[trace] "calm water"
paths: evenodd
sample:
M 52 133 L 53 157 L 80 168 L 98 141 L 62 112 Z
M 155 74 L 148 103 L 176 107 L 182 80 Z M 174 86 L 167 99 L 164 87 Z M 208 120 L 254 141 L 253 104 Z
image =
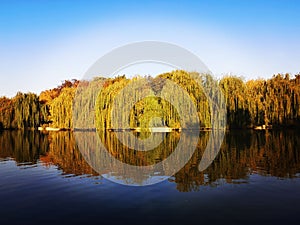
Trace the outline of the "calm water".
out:
M 73 133 L 66 132 L 50 133 L 11 131 L 0 132 L 0 224 L 7 224 L 299 224 L 300 202 L 300 133 L 295 131 L 238 131 L 227 133 L 221 149 L 217 157 L 211 165 L 203 172 L 198 172 L 198 166 L 208 140 L 209 132 L 202 132 L 200 136 L 197 149 L 187 164 L 173 176 L 158 184 L 141 187 L 126 186 L 112 182 L 102 177 L 97 171 L 105 174 L 105 164 L 102 169 L 96 171 L 88 165 L 85 159 L 93 154 L 93 150 L 87 147 L 87 152 L 81 153 L 78 149 Z M 187 144 L 194 140 L 195 136 L 182 137 L 177 133 L 164 134 L 165 141 L 153 151 L 142 155 L 120 145 L 114 133 L 100 135 L 102 141 L 110 154 L 114 155 L 118 160 L 134 165 L 146 165 L 153 164 L 166 158 L 173 150 L 180 138 Z M 145 176 L 141 176 L 134 182 L 143 183 Z M 117 174 L 118 179 L 127 179 Z M 83 146 L 89 146 L 88 140 Z M 91 141 L 95 134 L 90 134 Z

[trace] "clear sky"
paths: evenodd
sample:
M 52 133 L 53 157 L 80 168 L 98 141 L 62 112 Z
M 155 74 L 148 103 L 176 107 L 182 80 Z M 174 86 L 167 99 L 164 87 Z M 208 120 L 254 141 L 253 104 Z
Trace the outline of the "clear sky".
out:
M 0 0 L 0 96 L 5 95 L 11 97 L 18 91 L 26 92 L 31 91 L 38 94 L 43 90 L 56 87 L 65 79 L 81 79 L 86 70 L 100 57 L 114 48 L 136 41 L 153 40 L 173 43 L 189 50 L 197 55 L 217 77 L 230 73 L 236 75 L 242 76 L 246 79 L 263 78 L 269 78 L 275 73 L 284 73 L 288 72 L 294 74 L 300 72 L 300 1 L 284 0 L 268 0 L 188 1 L 102 1 L 80 1 L 46 0 L 26 1 Z

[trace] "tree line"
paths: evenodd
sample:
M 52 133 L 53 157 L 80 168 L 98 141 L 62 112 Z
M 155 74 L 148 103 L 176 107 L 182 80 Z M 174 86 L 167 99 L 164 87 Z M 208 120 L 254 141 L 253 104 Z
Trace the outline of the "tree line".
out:
M 211 127 L 211 105 L 203 88 L 212 78 L 206 74 L 199 74 L 199 83 L 192 79 L 192 73 L 180 70 L 162 74 L 154 78 L 137 76 L 129 80 L 125 75 L 114 78 L 104 78 L 98 77 L 90 81 L 66 80 L 56 88 L 43 91 L 39 95 L 32 93 L 24 93 L 18 92 L 14 98 L 0 97 L 0 129 L 36 129 L 45 126 L 70 129 L 74 127 L 108 129 L 124 121 L 128 121 L 129 127 L 167 126 L 174 128 L 185 127 L 192 128 L 195 117 L 199 117 L 200 127 Z M 260 79 L 245 81 L 241 78 L 236 76 L 225 76 L 220 81 L 215 81 L 223 92 L 226 101 L 227 121 L 227 128 L 250 128 L 258 126 L 275 127 L 296 127 L 300 125 L 300 73 L 293 77 L 289 74 L 278 74 L 269 79 Z M 198 111 L 198 115 L 186 113 L 185 116 L 189 117 L 190 124 L 180 124 L 180 109 L 173 106 L 187 104 L 180 91 L 186 92 Z M 122 107 L 126 105 L 130 106 L 129 114 L 125 115 L 121 109 L 113 111 L 114 107 Z M 182 89 L 174 89 L 170 86 L 169 80 Z M 73 113 L 74 104 L 82 110 Z M 144 89 L 150 97 L 142 98 Z M 127 92 L 122 90 L 128 86 L 132 89 Z M 73 124 L 73 115 L 76 119 L 76 124 Z M 111 120 L 117 118 L 121 122 Z M 172 99 L 172 104 L 166 99 Z M 93 113 L 87 114 L 88 110 Z M 94 90 L 101 90 L 100 93 Z M 74 100 L 75 96 L 79 99 Z

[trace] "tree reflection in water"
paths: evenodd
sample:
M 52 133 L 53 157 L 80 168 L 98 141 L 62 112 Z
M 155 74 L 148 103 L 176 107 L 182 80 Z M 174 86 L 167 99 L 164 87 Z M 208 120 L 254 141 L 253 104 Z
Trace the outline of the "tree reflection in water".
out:
M 109 158 L 105 160 L 97 158 L 97 152 L 93 143 L 97 140 L 101 140 L 107 151 L 110 154 L 118 160 L 127 164 L 140 166 L 153 165 L 162 161 L 172 154 L 180 138 L 188 145 L 192 141 L 198 140 L 197 148 L 192 156 L 186 165 L 167 180 L 170 182 L 175 182 L 179 191 L 185 192 L 198 190 L 204 185 L 218 185 L 223 182 L 230 183 L 235 183 L 246 182 L 251 174 L 258 174 L 264 176 L 272 176 L 282 178 L 293 178 L 299 176 L 300 168 L 300 154 L 297 147 L 300 146 L 300 136 L 298 132 L 294 131 L 277 131 L 231 131 L 227 133 L 219 154 L 210 166 L 205 171 L 199 172 L 198 166 L 208 141 L 210 132 L 200 132 L 199 139 L 192 134 L 183 136 L 179 133 L 174 132 L 166 134 L 159 134 L 164 136 L 163 142 L 151 151 L 143 152 L 133 150 L 123 145 L 116 137 L 115 132 L 105 132 L 101 133 L 91 132 L 86 132 L 85 141 L 81 143 L 86 149 L 82 154 L 79 150 L 75 140 L 74 133 L 70 132 L 55 132 L 45 133 L 30 131 L 3 131 L 0 135 L 0 160 L 5 160 L 11 158 L 19 165 L 30 164 L 34 165 L 40 162 L 45 166 L 54 165 L 60 169 L 66 174 L 99 176 L 99 174 L 106 174 L 112 166 L 112 162 Z M 86 159 L 97 161 L 100 160 L 102 170 L 97 172 L 87 163 Z M 153 174 L 147 174 L 147 168 L 135 181 L 141 183 L 150 176 L 156 176 Z M 116 177 L 123 173 L 115 173 Z M 126 179 L 126 177 L 119 177 L 119 179 Z M 174 163 L 178 163 L 175 159 Z

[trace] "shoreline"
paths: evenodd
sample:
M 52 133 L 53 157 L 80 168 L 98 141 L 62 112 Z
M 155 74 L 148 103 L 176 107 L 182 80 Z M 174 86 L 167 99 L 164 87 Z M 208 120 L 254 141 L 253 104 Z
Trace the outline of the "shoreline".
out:
M 203 131 L 209 131 L 216 130 L 218 129 L 213 129 L 210 127 L 200 127 L 199 129 L 195 128 L 182 128 L 160 127 L 152 127 L 147 129 L 137 128 L 108 128 L 104 129 L 88 128 L 65 128 L 45 127 L 39 127 L 35 128 L 4 128 L 0 129 L 0 133 L 2 131 L 16 131 L 20 130 L 29 131 L 35 131 L 58 132 L 62 131 L 81 132 L 79 131 L 86 132 L 94 132 L 98 130 L 110 132 L 130 132 L 128 131 L 137 132 L 144 132 L 142 131 L 149 132 L 173 132 L 190 131 L 194 131 L 198 130 Z M 299 126 L 295 125 L 283 126 L 265 126 L 261 125 L 263 126 L 240 127 L 238 127 L 226 128 L 226 131 L 243 130 L 263 131 L 280 130 L 286 130 L 284 129 L 293 130 L 298 130 Z

